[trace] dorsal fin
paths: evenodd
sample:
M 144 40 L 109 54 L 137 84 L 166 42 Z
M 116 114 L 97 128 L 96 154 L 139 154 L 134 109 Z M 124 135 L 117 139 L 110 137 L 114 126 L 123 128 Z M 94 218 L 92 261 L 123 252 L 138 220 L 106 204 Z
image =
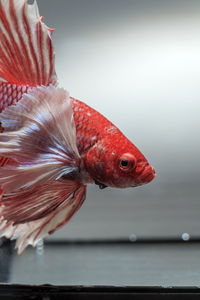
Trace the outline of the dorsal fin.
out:
M 36 1 L 32 4 L 28 4 L 26 0 L 0 0 L 0 77 L 2 81 L 8 82 L 11 84 L 24 85 L 32 87 L 39 85 L 47 86 L 47 85 L 56 83 L 56 77 L 54 65 L 54 56 L 51 38 L 52 29 L 48 28 L 42 21 L 42 19 L 39 14 L 38 7 Z

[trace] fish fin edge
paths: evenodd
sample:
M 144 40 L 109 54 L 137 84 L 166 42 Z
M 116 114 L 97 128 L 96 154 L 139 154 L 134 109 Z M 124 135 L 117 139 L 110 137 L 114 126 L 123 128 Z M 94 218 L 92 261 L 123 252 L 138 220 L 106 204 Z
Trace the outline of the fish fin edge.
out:
M 52 184 L 56 184 L 57 186 L 54 192 L 49 188 L 44 198 L 44 193 L 43 195 L 43 200 L 48 198 L 50 194 L 54 197 L 54 202 L 53 200 L 51 204 L 52 208 L 56 203 L 57 205 L 45 216 L 39 219 L 40 213 L 39 209 L 40 209 L 41 191 L 39 190 L 37 191 L 40 198 L 36 202 L 36 210 L 39 204 L 38 213 L 38 218 L 31 219 L 31 216 L 29 216 L 29 221 L 27 222 L 20 223 L 20 219 L 19 217 L 16 224 L 16 220 L 6 219 L 5 212 L 5 201 L 1 201 L 0 216 L 0 237 L 4 237 L 3 236 L 12 240 L 16 239 L 16 247 L 18 251 L 18 254 L 21 254 L 28 245 L 35 247 L 39 240 L 43 239 L 46 236 L 53 233 L 69 221 L 75 213 L 81 206 L 85 200 L 86 192 L 86 186 L 80 183 L 73 181 L 66 181 L 62 184 L 57 182 Z M 19 212 L 23 206 L 19 205 Z M 24 213 L 25 211 L 26 205 L 25 203 Z M 27 201 L 27 205 L 30 203 Z M 9 210 L 6 212 L 9 213 Z M 22 205 L 22 199 L 21 202 Z

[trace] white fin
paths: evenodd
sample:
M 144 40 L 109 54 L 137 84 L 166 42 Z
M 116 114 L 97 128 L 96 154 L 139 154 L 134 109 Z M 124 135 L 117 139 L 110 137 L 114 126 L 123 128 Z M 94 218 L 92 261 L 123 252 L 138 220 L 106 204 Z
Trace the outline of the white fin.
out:
M 16 247 L 18 250 L 18 254 L 21 254 L 25 248 L 29 245 L 35 246 L 40 239 L 52 233 L 69 221 L 74 214 L 80 207 L 85 199 L 86 188 L 87 187 L 75 181 L 65 180 L 56 181 L 46 186 L 41 186 L 32 190 L 20 191 L 9 196 L 9 195 L 2 199 L 2 206 L 0 210 L 0 236 L 4 236 L 11 239 L 17 239 Z
M 53 30 L 49 28 L 43 23 L 39 13 L 36 1 L 32 4 L 28 4 L 26 0 L 0 0 L 0 77 L 2 81 L 6 81 L 12 84 L 25 85 L 32 87 L 40 85 L 46 85 L 53 84 L 57 81 L 56 77 L 54 63 L 54 55 L 51 38 L 51 34 Z
M 20 102 L 15 106 L 11 106 L 4 110 L 0 115 L 0 121 L 4 128 L 4 132 L 0 134 L 0 155 L 5 156 L 12 159 L 15 163 L 11 165 L 6 165 L 0 168 L 0 185 L 6 195 L 7 194 L 20 189 L 42 184 L 58 179 L 64 175 L 78 172 L 80 158 L 76 144 L 76 132 L 70 98 L 67 92 L 62 89 L 51 86 L 49 87 L 42 87 L 34 88 L 29 94 L 25 94 Z

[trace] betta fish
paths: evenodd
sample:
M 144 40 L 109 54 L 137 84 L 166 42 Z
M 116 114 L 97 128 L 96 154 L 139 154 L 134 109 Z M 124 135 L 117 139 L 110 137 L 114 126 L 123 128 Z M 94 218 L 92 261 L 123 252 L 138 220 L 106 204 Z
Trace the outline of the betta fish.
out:
M 108 187 L 121 188 L 134 187 L 149 183 L 155 176 L 155 172 L 142 153 L 123 134 L 118 128 L 98 112 L 84 103 L 74 98 L 65 90 L 59 87 L 54 64 L 54 53 L 51 36 L 54 30 L 45 25 L 44 20 L 40 15 L 36 1 L 30 4 L 25 0 L 0 0 L 0 126 L 0 235 L 8 238 L 17 240 L 16 245 L 19 254 L 29 245 L 35 246 L 39 240 L 55 231 L 69 221 L 85 200 L 87 184 L 96 184 L 101 189 Z

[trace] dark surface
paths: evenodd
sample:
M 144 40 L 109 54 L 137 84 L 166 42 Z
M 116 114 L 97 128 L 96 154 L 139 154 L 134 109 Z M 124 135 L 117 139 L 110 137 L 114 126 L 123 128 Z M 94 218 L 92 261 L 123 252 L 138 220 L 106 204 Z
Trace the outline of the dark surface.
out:
M 176 287 L 172 288 L 152 287 L 114 287 L 104 286 L 98 287 L 68 286 L 64 287 L 64 286 L 25 286 L 15 285 L 11 286 L 7 285 L 0 285 L 0 293 L 1 299 L 46 299 L 83 299 L 81 300 L 90 299 L 96 299 L 94 300 L 103 299 L 138 299 L 142 300 L 147 299 L 191 299 L 199 299 L 200 295 L 200 289 L 195 287 Z
M 0 282 L 5 282 L 9 281 L 10 275 L 10 270 L 12 262 L 12 247 L 10 242 L 2 239 L 1 241 L 0 239 Z

